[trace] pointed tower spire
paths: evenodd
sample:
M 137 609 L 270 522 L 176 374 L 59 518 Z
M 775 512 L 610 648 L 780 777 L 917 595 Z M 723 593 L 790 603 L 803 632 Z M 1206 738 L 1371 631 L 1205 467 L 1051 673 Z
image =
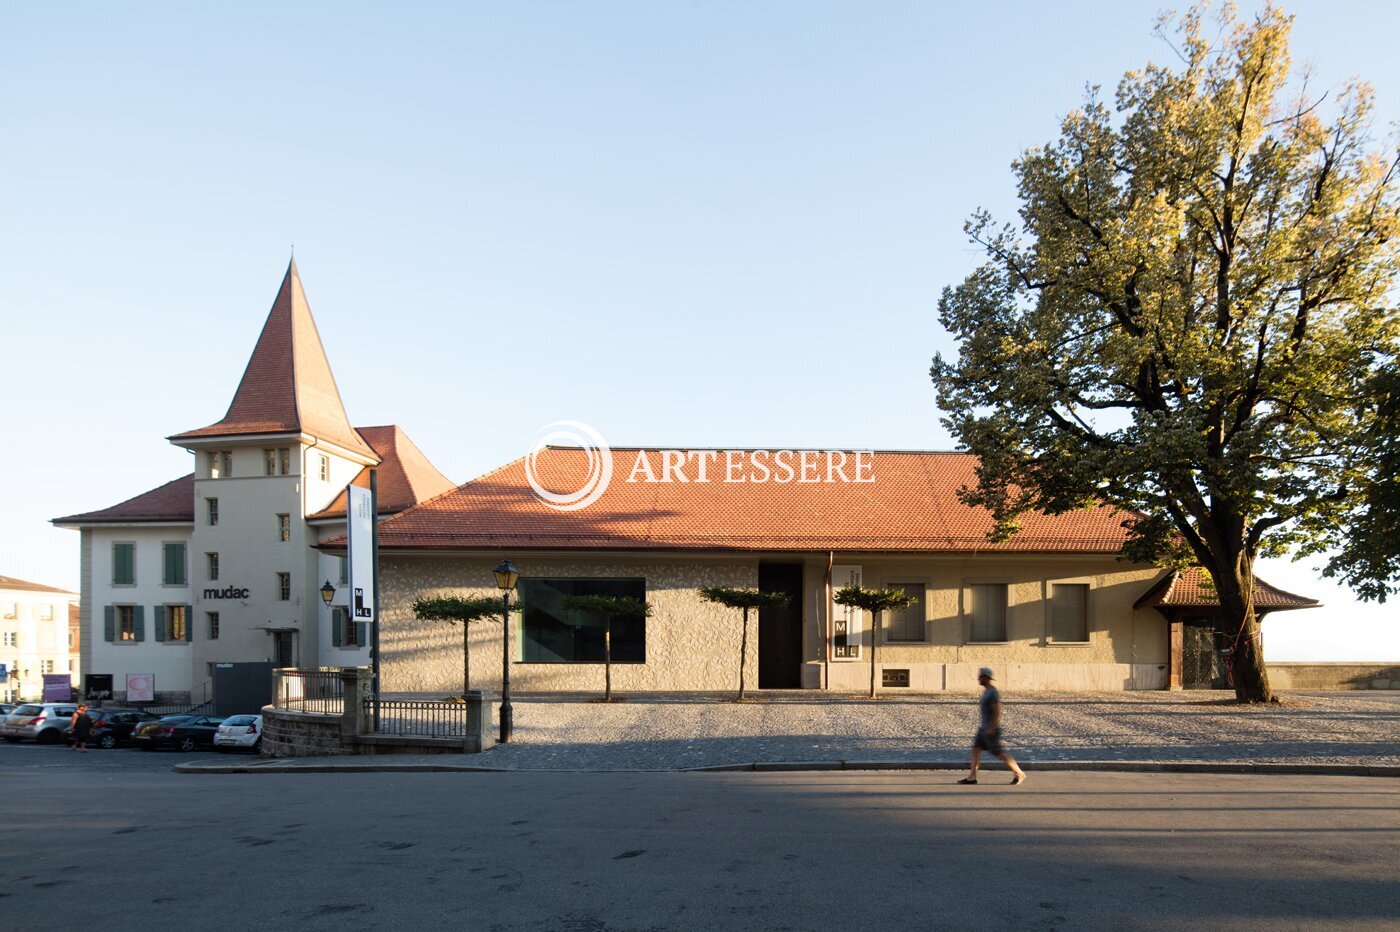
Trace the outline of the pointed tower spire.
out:
M 172 442 L 237 435 L 302 432 L 377 461 L 379 457 L 351 427 L 305 295 L 293 257 L 226 415 L 213 425 L 170 436 Z

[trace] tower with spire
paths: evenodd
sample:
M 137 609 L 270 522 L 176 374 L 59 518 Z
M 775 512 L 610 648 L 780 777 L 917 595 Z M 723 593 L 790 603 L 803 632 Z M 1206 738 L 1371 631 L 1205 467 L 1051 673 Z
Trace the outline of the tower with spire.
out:
M 318 541 L 344 533 L 346 485 L 367 485 L 370 469 L 379 469 L 380 515 L 385 517 L 453 487 L 397 425 L 355 428 L 348 417 L 295 264 L 291 260 L 226 413 L 217 421 L 166 438 L 194 455 L 194 472 L 109 508 L 54 520 L 56 524 L 83 530 L 83 673 L 112 674 L 119 694 L 127 672 L 155 672 L 158 692 L 207 699 L 215 666 L 221 663 L 271 663 L 275 666 L 361 665 L 368 662 L 366 631 L 337 609 L 326 609 L 318 593 L 324 581 L 344 582 L 342 559 L 313 549 Z

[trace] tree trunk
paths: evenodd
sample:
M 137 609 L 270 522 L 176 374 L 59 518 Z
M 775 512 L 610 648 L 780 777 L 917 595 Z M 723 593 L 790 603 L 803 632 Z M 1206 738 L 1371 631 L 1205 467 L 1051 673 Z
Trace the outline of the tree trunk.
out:
M 462 620 L 464 634 L 463 637 L 464 659 L 463 676 L 463 696 L 465 699 L 466 694 L 470 689 L 470 654 L 469 631 L 469 622 Z
M 741 660 L 739 674 L 739 681 L 738 700 L 743 701 L 745 693 L 745 676 L 746 654 L 748 627 L 748 619 L 749 611 L 748 607 L 743 607 L 743 626 L 741 640 Z
M 1262 649 L 1261 631 L 1255 611 L 1253 594 L 1255 582 L 1252 563 L 1248 555 L 1241 554 L 1233 565 L 1222 566 L 1218 572 L 1211 571 L 1220 605 L 1219 627 L 1231 652 L 1231 676 L 1237 700 L 1242 703 L 1278 702 L 1270 687 Z
M 872 621 L 870 635 L 870 688 L 869 699 L 876 699 L 876 654 L 880 617 L 880 612 L 872 612 Z
M 611 623 L 611 615 L 605 619 L 605 691 L 604 702 L 611 702 L 611 681 L 610 668 L 611 654 L 610 645 Z

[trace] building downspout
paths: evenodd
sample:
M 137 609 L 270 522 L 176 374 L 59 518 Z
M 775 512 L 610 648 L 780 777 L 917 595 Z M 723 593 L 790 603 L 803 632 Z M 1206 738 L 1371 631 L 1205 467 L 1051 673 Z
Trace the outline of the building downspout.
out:
M 832 603 L 831 583 L 834 560 L 834 551 L 828 551 L 828 562 L 824 579 L 824 587 L 825 601 L 821 615 L 825 622 L 826 633 L 823 639 L 825 662 L 822 667 L 822 682 L 821 689 L 829 691 L 829 673 L 831 660 L 831 646 L 832 640 L 830 607 Z

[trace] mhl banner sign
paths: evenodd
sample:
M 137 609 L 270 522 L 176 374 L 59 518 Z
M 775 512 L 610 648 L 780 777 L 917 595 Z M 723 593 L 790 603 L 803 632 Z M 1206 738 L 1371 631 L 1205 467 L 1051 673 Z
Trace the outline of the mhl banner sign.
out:
M 373 547 L 375 511 L 370 490 L 351 485 L 347 487 L 348 505 L 348 562 L 349 610 L 352 619 L 358 623 L 374 623 L 373 611 L 376 583 Z
M 859 608 L 837 604 L 833 601 L 829 606 L 833 622 L 831 634 L 832 638 L 832 659 L 837 660 L 858 660 L 861 656 L 863 626 L 863 612 Z M 831 569 L 831 591 L 833 595 L 842 588 L 862 585 L 862 567 L 858 565 L 833 565 Z

